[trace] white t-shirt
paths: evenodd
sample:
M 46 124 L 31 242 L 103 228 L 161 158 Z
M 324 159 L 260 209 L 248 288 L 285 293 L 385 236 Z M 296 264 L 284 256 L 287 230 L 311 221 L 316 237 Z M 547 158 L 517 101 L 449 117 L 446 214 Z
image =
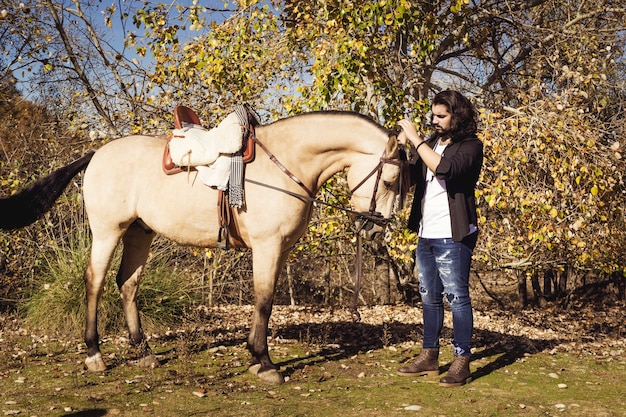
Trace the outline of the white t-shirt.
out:
M 452 238 L 451 220 L 445 180 L 439 180 L 430 169 L 427 169 L 426 180 L 424 195 L 421 202 L 422 206 L 422 218 L 420 224 L 419 236 L 426 238 Z M 433 150 L 441 156 L 447 145 L 440 145 L 438 141 Z

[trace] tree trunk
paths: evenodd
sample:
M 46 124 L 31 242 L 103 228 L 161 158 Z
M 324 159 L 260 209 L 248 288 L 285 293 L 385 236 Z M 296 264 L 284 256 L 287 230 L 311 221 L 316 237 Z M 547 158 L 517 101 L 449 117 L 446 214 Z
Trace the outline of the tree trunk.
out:
M 209 307 L 213 307 L 213 298 L 214 294 L 213 292 L 214 288 L 213 288 L 216 275 L 217 274 L 218 266 L 217 256 L 214 256 L 213 260 L 213 264 L 210 272 L 209 273 L 209 280 L 208 287 L 209 285 L 208 301 L 207 303 Z
M 518 299 L 521 308 L 525 308 L 528 303 L 527 284 L 527 280 L 526 276 L 528 271 L 517 270 L 518 292 Z
M 288 288 L 290 300 L 290 304 L 291 306 L 295 306 L 296 305 L 294 295 L 293 279 L 293 275 L 291 267 L 291 263 L 288 262 L 286 265 L 286 272 L 288 284 Z
M 547 303 L 544 295 L 541 289 L 539 276 L 539 272 L 535 271 L 532 273 L 531 280 L 532 286 L 534 299 L 539 307 L 544 308 Z
M 570 273 L 570 268 L 566 265 L 565 265 L 563 270 L 559 271 L 558 278 L 558 284 L 557 295 L 558 297 L 562 297 L 566 295 L 567 291 L 567 286 Z
M 552 286 L 554 278 L 554 272 L 551 268 L 550 270 L 544 271 L 544 280 L 543 292 L 546 297 L 552 297 L 553 295 L 553 291 Z
M 331 301 L 332 290 L 331 285 L 331 265 L 330 258 L 327 257 L 325 261 L 325 267 L 323 272 L 324 282 L 326 283 L 325 300 L 325 305 L 329 305 Z
M 615 284 L 617 288 L 618 292 L 618 299 L 623 301 L 626 300 L 626 278 L 623 271 L 616 271 L 611 274 L 611 279 Z

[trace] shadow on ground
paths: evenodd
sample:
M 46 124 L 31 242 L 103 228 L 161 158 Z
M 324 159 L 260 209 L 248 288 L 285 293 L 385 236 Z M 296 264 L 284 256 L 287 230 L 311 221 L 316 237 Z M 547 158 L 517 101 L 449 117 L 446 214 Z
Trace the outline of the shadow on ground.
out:
M 338 361 L 390 346 L 397 346 L 407 342 L 415 342 L 415 349 L 406 349 L 399 352 L 398 363 L 406 362 L 419 353 L 421 337 L 423 329 L 421 324 L 393 321 L 377 324 L 347 321 L 312 323 L 308 322 L 278 325 L 274 325 L 270 332 L 274 340 L 293 340 L 312 347 L 311 352 L 308 356 L 287 359 L 272 357 L 276 364 L 283 370 L 283 375 L 288 376 L 307 367 L 330 361 Z M 475 329 L 473 340 L 475 351 L 472 357 L 473 361 L 490 358 L 494 358 L 485 365 L 475 370 L 472 376 L 474 380 L 506 367 L 526 355 L 552 349 L 566 340 L 556 339 L 544 339 L 513 335 L 485 329 Z M 219 325 L 211 326 L 182 335 L 174 335 L 160 339 L 172 341 L 177 338 L 184 338 L 186 354 L 200 353 L 219 346 L 227 347 L 244 345 L 247 339 L 248 329 L 245 325 L 223 327 Z M 162 364 L 176 359 L 179 355 L 175 348 L 162 353 Z M 447 349 L 446 340 L 452 339 L 453 333 L 451 328 L 444 327 L 442 334 L 442 350 Z M 449 367 L 450 363 L 441 365 L 440 372 L 445 372 Z
M 276 364 L 286 368 L 285 375 L 290 375 L 294 372 L 308 366 L 328 361 L 338 361 L 360 354 L 409 341 L 418 342 L 416 335 L 422 335 L 422 325 L 393 322 L 377 325 L 348 322 L 290 325 L 274 330 L 276 336 L 286 339 L 302 340 L 302 335 L 316 335 L 312 342 L 321 342 L 322 348 L 309 356 L 290 359 Z M 495 357 L 494 360 L 474 371 L 471 377 L 475 380 L 513 363 L 526 355 L 551 349 L 565 341 L 556 339 L 545 340 L 541 339 L 533 339 L 523 336 L 515 336 L 487 330 L 477 329 L 474 334 L 473 344 L 477 352 L 471 356 L 473 361 L 481 359 Z M 407 361 L 419 353 L 419 342 L 414 350 L 403 352 L 405 356 L 399 358 L 399 363 Z M 452 329 L 445 327 L 442 333 L 442 341 L 452 337 Z M 441 373 L 448 370 L 450 363 L 440 366 Z

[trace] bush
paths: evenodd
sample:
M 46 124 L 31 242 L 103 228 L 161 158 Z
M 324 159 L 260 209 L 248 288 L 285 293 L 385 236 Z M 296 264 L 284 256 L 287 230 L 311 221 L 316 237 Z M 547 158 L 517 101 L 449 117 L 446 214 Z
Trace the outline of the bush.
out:
M 49 332 L 81 334 L 84 329 L 85 297 L 83 274 L 89 258 L 90 248 L 90 238 L 87 226 L 82 225 L 69 234 L 68 239 L 53 243 L 49 252 L 45 255 L 40 281 L 33 290 L 33 294 L 26 304 L 26 322 L 37 328 L 46 328 Z M 174 273 L 168 262 L 169 251 L 162 250 L 155 257 L 154 252 L 148 262 L 151 267 L 147 269 L 138 294 L 138 303 L 145 330 L 149 331 L 163 328 L 179 321 L 186 310 L 198 302 L 193 287 L 193 283 Z M 114 279 L 122 254 L 118 248 L 107 277 L 98 308 L 99 333 L 117 333 L 126 328 L 118 289 Z

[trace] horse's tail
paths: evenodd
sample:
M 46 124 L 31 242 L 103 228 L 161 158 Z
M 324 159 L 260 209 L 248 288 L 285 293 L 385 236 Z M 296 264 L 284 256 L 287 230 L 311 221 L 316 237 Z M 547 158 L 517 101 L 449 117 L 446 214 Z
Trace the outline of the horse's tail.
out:
M 31 184 L 19 192 L 9 197 L 4 198 L 0 198 L 0 229 L 5 230 L 10 230 L 24 227 L 33 223 L 45 213 L 50 210 L 57 199 L 63 192 L 73 177 L 86 168 L 95 152 L 93 150 L 81 158 L 64 167 L 58 169 L 46 177 L 42 178 Z

